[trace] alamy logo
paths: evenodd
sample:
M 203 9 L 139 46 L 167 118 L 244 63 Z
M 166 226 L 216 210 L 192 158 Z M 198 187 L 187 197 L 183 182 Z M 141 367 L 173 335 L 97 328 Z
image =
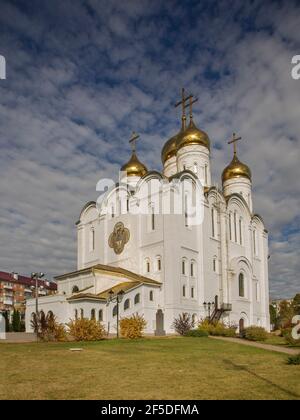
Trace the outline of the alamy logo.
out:
M 300 315 L 297 315 L 293 317 L 292 322 L 294 324 L 296 324 L 292 331 L 292 338 L 295 340 L 300 340 Z
M 296 80 L 300 79 L 300 55 L 296 55 L 292 57 L 291 63 L 294 64 L 296 65 L 292 68 L 291 75 L 294 80 Z
M 0 55 L 0 80 L 2 79 L 6 79 L 6 61 L 4 56 Z

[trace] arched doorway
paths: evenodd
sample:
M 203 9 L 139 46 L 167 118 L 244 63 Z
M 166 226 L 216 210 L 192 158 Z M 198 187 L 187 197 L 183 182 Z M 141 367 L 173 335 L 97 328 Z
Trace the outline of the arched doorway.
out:
M 166 334 L 164 330 L 164 315 L 162 310 L 160 309 L 158 309 L 156 315 L 156 326 L 155 335 L 158 336 L 162 336 Z

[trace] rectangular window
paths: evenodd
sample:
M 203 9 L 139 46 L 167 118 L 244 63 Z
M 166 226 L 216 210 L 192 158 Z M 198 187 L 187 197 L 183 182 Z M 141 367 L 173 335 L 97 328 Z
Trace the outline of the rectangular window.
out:
M 161 261 L 160 257 L 157 261 L 157 267 L 158 271 L 161 271 Z
M 188 227 L 189 226 L 188 221 L 188 208 L 187 195 L 185 195 L 184 202 L 184 209 L 185 223 L 185 227 Z
M 185 262 L 183 259 L 182 264 L 182 274 L 185 275 Z
M 232 224 L 231 217 L 231 213 L 229 213 L 229 237 L 231 241 L 232 239 Z
M 147 261 L 147 273 L 150 273 L 150 263 L 151 262 Z
M 234 212 L 234 230 L 235 242 L 237 242 L 237 226 L 236 222 L 237 224 L 236 217 L 236 212 Z
M 191 298 L 194 298 L 194 287 L 192 287 L 191 290 Z
M 194 275 L 194 263 L 191 263 L 191 268 L 190 266 L 191 269 L 190 271 L 191 273 L 192 278 Z
M 184 298 L 186 295 L 186 286 L 184 285 L 182 290 L 183 296 Z
M 151 228 L 153 232 L 155 229 L 155 212 L 153 207 L 152 206 L 151 213 Z
M 207 165 L 205 165 L 205 182 L 206 186 L 208 182 L 207 169 Z
M 213 259 L 213 271 L 216 272 L 216 261 L 217 260 Z

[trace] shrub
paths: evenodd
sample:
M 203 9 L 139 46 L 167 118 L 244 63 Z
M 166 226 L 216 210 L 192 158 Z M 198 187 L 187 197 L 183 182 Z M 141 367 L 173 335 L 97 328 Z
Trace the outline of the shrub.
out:
M 183 335 L 184 335 L 194 327 L 194 322 L 189 314 L 185 313 L 181 313 L 178 318 L 175 318 L 173 323 L 173 327 L 178 334 Z
M 13 313 L 12 322 L 12 330 L 15 332 L 20 332 L 21 330 L 21 320 L 20 313 L 19 311 L 14 309 Z
M 203 329 L 193 329 L 189 331 L 184 335 L 187 337 L 208 337 L 209 335 L 207 331 Z
M 143 336 L 143 332 L 147 324 L 143 316 L 137 315 L 139 314 L 135 314 L 130 317 L 122 318 L 120 321 L 120 331 L 121 337 L 131 339 L 141 338 Z
M 207 331 L 208 334 L 214 336 L 235 337 L 236 335 L 236 331 L 237 327 L 234 325 L 230 325 L 228 326 L 221 322 L 210 323 L 207 319 L 205 319 L 200 322 L 198 326 L 199 329 Z
M 66 330 L 63 324 L 59 324 L 56 320 L 56 317 L 50 312 L 46 317 L 43 311 L 42 311 L 38 313 L 38 315 L 34 314 L 31 324 L 33 328 L 35 333 L 38 333 L 38 337 L 43 341 L 66 341 L 67 337 Z
M 250 341 L 265 341 L 268 337 L 267 331 L 264 328 L 255 326 L 250 326 L 244 330 L 245 338 L 246 339 Z
M 294 346 L 299 346 L 300 344 L 300 339 L 295 340 L 292 336 L 292 328 L 288 328 L 286 329 L 282 329 L 281 331 L 284 338 L 287 344 Z
M 289 357 L 287 361 L 287 364 L 292 365 L 300 365 L 300 352 L 298 355 L 294 355 Z
M 105 330 L 102 324 L 93 319 L 92 320 L 83 318 L 83 319 L 72 320 L 67 324 L 69 328 L 69 333 L 75 341 L 96 341 L 104 339 L 105 334 Z

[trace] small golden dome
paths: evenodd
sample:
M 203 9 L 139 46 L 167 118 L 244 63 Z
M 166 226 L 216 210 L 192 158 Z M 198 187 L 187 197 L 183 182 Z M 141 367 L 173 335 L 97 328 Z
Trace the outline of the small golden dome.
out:
M 167 141 L 163 147 L 161 154 L 162 163 L 164 164 L 167 160 L 176 155 L 177 151 L 177 139 L 180 133 L 178 133 Z
M 126 172 L 128 177 L 129 176 L 134 176 L 141 177 L 145 175 L 148 171 L 148 170 L 145 165 L 140 162 L 135 152 L 133 152 L 131 157 L 129 161 L 125 164 L 122 166 L 121 171 Z
M 196 145 L 194 144 L 202 145 L 206 147 L 210 150 L 210 141 L 208 136 L 207 133 L 197 128 L 192 119 L 191 121 L 188 128 L 186 129 L 182 135 L 178 136 L 177 141 L 177 150 L 178 150 L 183 147 L 189 145 Z
M 234 154 L 234 156 L 231 162 L 224 170 L 222 174 L 222 181 L 223 183 L 229 179 L 243 177 L 249 179 L 251 182 L 251 172 L 250 168 L 239 160 L 236 154 Z

